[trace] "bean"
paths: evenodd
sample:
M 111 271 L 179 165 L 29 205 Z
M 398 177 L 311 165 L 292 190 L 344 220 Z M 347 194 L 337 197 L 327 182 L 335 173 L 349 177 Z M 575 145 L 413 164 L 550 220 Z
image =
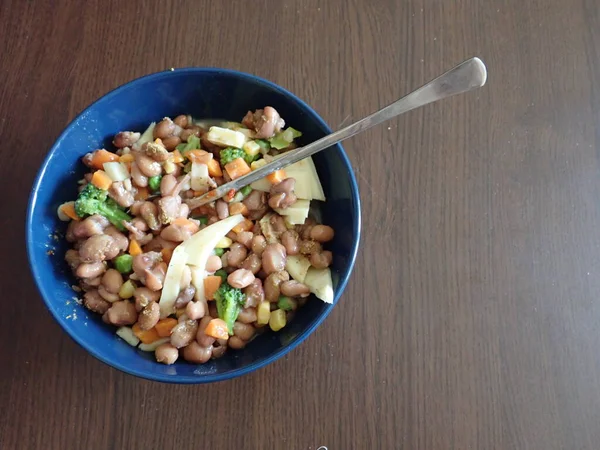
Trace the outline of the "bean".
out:
M 112 225 L 109 225 L 104 231 L 105 234 L 113 238 L 117 247 L 118 247 L 119 251 L 126 251 L 129 245 L 129 241 L 127 237 Z M 139 219 L 141 222 L 144 222 Z
M 80 283 L 84 289 L 85 290 L 88 288 L 96 288 L 100 286 L 101 282 L 101 276 L 99 276 L 94 278 L 88 279 L 82 279 Z
M 257 235 L 253 237 L 252 244 L 252 252 L 259 256 L 261 256 L 267 245 L 266 240 L 263 235 Z
M 111 259 L 118 255 L 119 251 L 119 247 L 113 238 L 107 235 L 94 235 L 87 239 L 81 246 L 79 250 L 80 257 L 83 262 L 98 262 L 103 261 L 106 259 Z
M 268 274 L 275 272 L 281 271 L 285 268 L 286 256 L 286 250 L 284 246 L 278 243 L 268 244 L 265 249 L 262 255 L 262 267 L 264 271 Z
M 283 295 L 291 297 L 302 296 L 306 296 L 310 294 L 310 288 L 307 286 L 297 281 L 293 280 L 288 280 L 290 281 L 285 281 L 280 284 L 280 290 Z
M 153 131 L 153 137 L 154 139 L 158 138 L 163 139 L 173 135 L 175 128 L 173 121 L 170 118 L 166 117 L 156 124 Z
M 182 271 L 181 279 L 179 285 L 179 289 L 182 290 L 190 286 L 190 284 L 192 280 L 191 270 L 189 266 L 188 265 L 184 265 L 184 267 Z
M 212 255 L 207 259 L 206 267 L 205 270 L 210 273 L 213 273 L 222 268 L 222 264 L 220 256 Z
M 257 311 L 255 307 L 249 307 L 242 309 L 238 315 L 237 320 L 242 323 L 249 324 L 256 322 L 257 318 Z
M 186 306 L 186 313 L 189 318 L 193 320 L 197 320 L 202 318 L 206 314 L 208 307 L 207 303 L 198 301 L 195 302 L 189 301 Z
M 71 243 L 77 241 L 77 237 L 75 236 L 74 231 L 80 222 L 71 220 L 68 225 L 65 236 L 66 240 Z
M 171 151 L 175 150 L 176 146 L 180 144 L 182 142 L 180 137 L 178 136 L 171 136 L 162 140 L 164 146 L 167 150 Z
M 102 262 L 96 262 L 94 263 L 86 263 L 80 264 L 77 268 L 75 273 L 77 277 L 82 278 L 89 279 L 98 277 L 104 273 L 106 269 L 106 265 Z
M 322 247 L 320 243 L 313 240 L 303 240 L 300 242 L 299 251 L 304 255 L 311 255 L 314 253 L 319 253 L 322 251 Z
M 178 296 L 175 303 L 175 308 L 180 309 L 184 307 L 192 300 L 194 296 L 196 291 L 195 287 L 190 285 L 181 291 Z
M 173 346 L 169 343 L 165 343 L 158 346 L 155 351 L 155 355 L 156 361 L 165 364 L 170 365 L 175 363 L 179 357 L 179 353 L 178 349 Z
M 177 194 L 163 197 L 158 200 L 158 217 L 161 223 L 161 224 L 165 225 L 170 223 L 178 217 L 180 211 L 181 201 L 181 197 Z
M 282 243 L 286 250 L 287 255 L 297 255 L 299 252 L 299 243 L 298 241 L 299 237 L 298 233 L 294 230 L 285 230 L 280 237 Z
M 108 292 L 115 294 L 118 293 L 123 283 L 123 278 L 120 272 L 116 270 L 111 268 L 106 271 L 102 278 L 102 284 Z
M 178 215 L 177 217 L 181 218 L 185 218 L 187 219 L 190 213 L 190 209 L 188 205 L 184 203 L 182 203 L 179 207 Z
M 157 302 L 160 298 L 161 293 L 159 292 L 153 291 L 146 287 L 137 287 L 134 291 L 135 306 L 137 311 L 141 311 L 152 302 Z
M 245 341 L 250 340 L 254 336 L 255 332 L 255 328 L 251 325 L 236 321 L 234 324 L 233 329 L 234 335 Z
M 74 249 L 70 249 L 66 251 L 65 256 L 65 260 L 69 266 L 74 272 L 81 263 L 81 260 L 78 251 Z
M 254 276 L 260 271 L 262 263 L 261 264 L 261 259 L 257 254 L 251 253 L 242 263 L 241 268 L 250 271 Z
M 152 160 L 159 163 L 166 161 L 169 157 L 169 153 L 164 145 L 161 140 L 157 142 L 148 142 L 143 145 L 141 151 L 148 157 Z M 138 159 L 138 155 L 136 155 L 136 159 L 141 170 L 144 172 L 143 162 L 142 164 Z M 145 174 L 149 176 L 155 176 L 151 175 Z M 157 167 L 155 164 L 153 167 Z M 159 172 L 157 175 L 161 174 Z
M 121 326 L 126 325 L 130 325 L 134 324 L 137 320 L 138 315 L 134 305 L 131 302 L 124 300 L 113 303 L 107 312 L 109 322 L 114 325 Z
M 246 342 L 237 336 L 232 336 L 228 341 L 228 347 L 235 350 L 243 349 L 246 345 Z
M 185 126 L 180 135 L 181 140 L 185 142 L 187 142 L 188 141 L 189 137 L 194 136 L 199 137 L 200 135 L 201 130 L 200 128 L 196 126 L 191 126 L 193 127 L 185 128 Z
M 193 234 L 193 230 L 189 227 L 184 225 L 176 224 L 170 224 L 160 232 L 160 237 L 168 241 L 177 242 L 182 242 L 190 238 Z
M 248 286 L 243 291 L 246 297 L 245 307 L 254 307 L 256 306 L 265 299 L 265 294 L 262 280 L 256 277 L 253 282 Z
M 142 330 L 149 330 L 153 328 L 158 322 L 160 318 L 160 309 L 158 303 L 152 302 L 145 307 L 140 314 L 138 320 L 139 325 Z
M 242 289 L 248 286 L 253 282 L 255 278 L 252 272 L 246 269 L 239 269 L 228 275 L 227 281 L 229 285 L 235 288 Z
M 261 217 L 266 213 L 267 209 L 267 202 L 266 193 L 257 190 L 253 190 L 242 202 L 248 209 L 250 213 L 249 215 L 251 219 L 257 219 Z
M 212 337 L 205 334 L 205 330 L 208 324 L 212 319 L 214 317 L 208 316 L 204 316 L 199 323 L 197 332 L 196 336 L 196 340 L 199 345 L 203 347 L 210 347 L 215 342 L 215 338 Z
M 140 132 L 123 131 L 125 132 L 120 132 L 115 135 L 113 139 L 113 143 L 117 148 L 121 148 L 130 147 L 138 141 L 141 136 Z
M 228 253 L 227 260 L 228 266 L 235 267 L 240 267 L 242 263 L 246 257 L 248 252 L 246 248 L 241 244 L 236 242 L 231 245 Z
M 237 233 L 236 237 L 236 241 L 244 246 L 249 249 L 252 247 L 252 243 L 254 236 L 252 232 L 248 231 L 241 231 Z
M 110 303 L 113 303 L 117 301 L 122 300 L 121 299 L 118 294 L 111 293 L 107 291 L 104 285 L 100 284 L 98 287 L 98 294 L 104 299 Z
M 212 318 L 218 317 L 218 313 L 216 305 L 216 302 L 210 302 L 209 307 L 209 316 L 214 317 Z
M 156 205 L 150 201 L 146 201 L 141 205 L 140 210 L 140 214 L 142 218 L 146 221 L 146 223 L 151 230 L 155 231 L 159 230 L 161 226 L 158 217 L 158 210 Z
M 186 361 L 197 364 L 202 364 L 207 362 L 211 358 L 212 354 L 212 347 L 201 347 L 197 342 L 193 341 L 189 344 L 183 348 L 183 357 Z
M 217 359 L 223 356 L 226 351 L 227 347 L 226 343 L 225 345 L 221 345 L 215 346 L 212 347 L 212 354 L 211 356 L 213 359 Z
M 131 177 L 133 181 L 134 184 L 138 187 L 147 187 L 148 185 L 148 179 L 141 171 L 137 163 L 134 161 L 131 166 Z
M 161 253 L 154 251 L 144 253 L 140 254 L 133 257 L 133 263 L 132 261 L 133 270 L 140 279 L 145 277 L 147 270 L 152 268 L 163 259 Z
M 103 233 L 105 228 L 109 226 L 110 222 L 104 217 L 100 215 L 95 214 L 87 218 L 80 222 L 74 222 L 73 235 L 77 239 L 87 238 L 94 235 L 99 235 Z
M 159 176 L 162 172 L 162 168 L 161 164 L 145 154 L 137 152 L 136 155 L 135 161 L 141 173 L 147 177 Z
M 182 128 L 186 128 L 188 125 L 188 116 L 186 115 L 178 115 L 173 121 L 175 124 Z
M 270 191 L 269 206 L 272 208 L 286 208 L 290 206 L 296 202 L 297 198 L 294 193 L 294 189 L 296 180 L 293 178 L 287 178 L 279 183 L 271 187 Z
M 158 291 L 162 289 L 166 273 L 167 267 L 165 263 L 159 263 L 155 268 L 151 269 L 146 269 L 144 278 L 146 286 L 150 289 L 154 291 Z
M 267 105 L 261 114 L 255 114 L 255 118 L 254 127 L 256 131 L 256 138 L 260 139 L 269 138 L 271 137 L 284 126 L 285 122 L 281 118 L 278 112 L 273 108 Z
M 332 227 L 325 225 L 315 225 L 310 231 L 310 238 L 315 241 L 322 243 L 331 241 L 334 236 L 334 231 Z
M 97 290 L 90 290 L 84 294 L 83 302 L 85 307 L 94 312 L 100 314 L 104 314 L 111 307 L 110 303 L 103 299 L 99 294 Z
M 172 194 L 172 192 L 177 184 L 177 180 L 176 177 L 171 174 L 167 174 L 162 177 L 160 186 L 160 190 L 162 197 L 167 196 Z
M 310 261 L 312 266 L 313 266 L 317 269 L 323 269 L 329 267 L 332 261 L 332 251 L 324 251 L 319 253 L 313 253 L 310 257 Z
M 189 319 L 179 323 L 172 329 L 171 334 L 171 343 L 174 347 L 179 348 L 185 347 L 187 345 L 195 338 L 198 328 L 198 324 L 196 320 L 189 320 Z
M 109 196 L 115 200 L 120 207 L 126 208 L 130 207 L 135 201 L 134 195 L 134 191 L 126 189 L 124 183 L 120 181 L 115 181 L 110 185 L 108 192 Z
M 279 298 L 280 294 L 280 284 L 285 281 L 289 281 L 289 274 L 285 271 L 280 271 L 272 273 L 265 279 L 264 286 L 265 299 L 270 302 L 277 302 Z
M 274 214 L 270 217 L 269 222 L 274 232 L 280 234 L 287 230 L 287 227 L 284 218 L 278 214 Z
M 217 213 L 217 215 L 220 221 L 221 220 L 225 219 L 230 216 L 229 215 L 229 208 L 227 203 L 221 199 L 217 200 L 215 205 Z

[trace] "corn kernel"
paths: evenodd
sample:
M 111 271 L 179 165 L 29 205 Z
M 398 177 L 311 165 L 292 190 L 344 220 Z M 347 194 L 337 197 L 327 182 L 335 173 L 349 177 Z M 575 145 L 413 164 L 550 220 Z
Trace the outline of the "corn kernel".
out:
M 134 295 L 134 291 L 136 288 L 135 284 L 130 280 L 127 280 L 120 288 L 118 293 L 120 298 L 124 299 L 128 299 L 132 297 Z
M 249 141 L 244 144 L 243 149 L 247 155 L 252 156 L 256 156 L 260 151 L 260 145 L 259 145 L 254 141 Z
M 256 325 L 263 326 L 269 323 L 271 313 L 270 308 L 270 303 L 267 301 L 263 301 L 258 305 L 257 312 L 257 318 Z
M 165 173 L 169 174 L 173 173 L 176 169 L 176 167 L 175 163 L 171 160 L 168 160 L 163 163 L 163 167 L 165 171 Z
M 266 160 L 264 159 L 260 159 L 256 161 L 253 161 L 251 164 L 251 170 L 257 170 L 267 164 Z
M 272 330 L 276 332 L 285 327 L 286 323 L 286 315 L 284 310 L 278 309 L 271 312 L 269 320 L 269 325 Z
M 232 240 L 229 238 L 225 236 L 217 243 L 215 247 L 218 248 L 229 248 L 232 244 Z

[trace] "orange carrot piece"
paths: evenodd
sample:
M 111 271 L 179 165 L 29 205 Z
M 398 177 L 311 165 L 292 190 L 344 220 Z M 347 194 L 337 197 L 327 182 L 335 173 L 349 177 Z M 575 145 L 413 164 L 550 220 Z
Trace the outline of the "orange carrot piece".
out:
M 236 233 L 238 233 L 242 231 L 249 231 L 253 228 L 254 224 L 251 220 L 247 219 L 243 219 L 245 220 L 241 222 L 231 229 Z
M 184 159 L 179 150 L 178 151 L 177 149 L 172 152 L 173 158 L 173 163 L 180 163 L 184 161 Z
M 199 150 L 191 150 L 186 153 L 186 156 L 190 161 L 202 164 L 208 165 L 209 161 L 213 159 L 212 153 L 207 152 L 203 150 L 197 149 Z
M 141 247 L 138 242 L 134 239 L 133 238 L 130 242 L 129 249 L 129 254 L 132 256 L 136 256 L 142 253 L 142 251 Z
M 223 174 L 221 167 L 218 161 L 214 159 L 212 159 L 207 163 L 208 167 L 208 171 L 210 176 L 213 177 L 221 177 Z
M 142 330 L 138 323 L 135 323 L 132 328 L 134 334 L 142 343 L 147 344 L 151 344 L 161 338 L 155 328 L 148 330 Z
M 161 250 L 162 260 L 167 264 L 169 264 L 170 261 L 173 253 L 173 249 L 169 248 L 164 248 Z
M 90 162 L 92 167 L 96 169 L 102 169 L 104 163 L 109 162 L 118 161 L 120 157 L 116 154 L 103 149 L 100 149 L 93 152 L 92 157 Z
M 209 300 L 214 300 L 214 296 L 216 292 L 219 288 L 222 282 L 222 278 L 219 276 L 208 276 L 204 279 L 204 283 L 205 297 Z
M 286 174 L 284 170 L 282 169 L 274 172 L 266 176 L 267 180 L 273 185 L 277 184 L 282 181 L 286 178 Z
M 199 230 L 199 226 L 194 222 L 188 219 L 186 219 L 181 217 L 173 220 L 171 223 L 188 229 L 191 233 L 195 233 Z
M 139 187 L 137 188 L 137 192 L 133 198 L 137 201 L 141 201 L 145 200 L 150 196 L 149 191 L 147 187 Z
M 249 214 L 249 211 L 245 204 L 240 202 L 229 203 L 229 211 L 230 215 L 241 214 L 245 216 Z
M 98 188 L 104 190 L 108 190 L 112 184 L 112 179 L 102 170 L 98 170 L 93 173 L 91 183 Z
M 127 154 L 121 155 L 119 158 L 119 162 L 126 163 L 132 163 L 135 159 L 133 155 L 134 154 L 129 153 Z
M 228 340 L 229 336 L 226 323 L 222 319 L 216 318 L 210 321 L 207 326 L 205 330 L 205 334 L 212 337 L 216 339 L 223 339 Z
M 66 203 L 61 206 L 61 211 L 67 216 L 73 220 L 78 221 L 82 219 L 76 214 L 74 206 L 75 201 L 71 201 Z
M 237 158 L 225 165 L 225 169 L 232 180 L 239 178 L 251 172 L 251 170 L 249 166 L 243 158 Z
M 171 331 L 178 322 L 177 319 L 171 318 L 160 319 L 154 328 L 160 337 L 170 337 Z

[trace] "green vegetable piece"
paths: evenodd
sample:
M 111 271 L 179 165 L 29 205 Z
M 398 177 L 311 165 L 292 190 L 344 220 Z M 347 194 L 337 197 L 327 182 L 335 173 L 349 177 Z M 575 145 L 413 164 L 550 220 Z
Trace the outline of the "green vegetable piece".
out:
M 108 219 L 111 224 L 121 231 L 126 231 L 122 221 L 131 221 L 132 217 L 127 214 L 113 199 L 109 198 L 107 192 L 96 187 L 90 183 L 86 185 L 84 189 L 80 192 L 75 204 L 75 211 L 78 216 L 83 218 L 91 215 L 98 214 L 103 216 Z
M 184 157 L 189 150 L 201 149 L 200 138 L 196 136 L 192 135 L 188 139 L 187 143 L 183 144 L 183 143 L 178 145 L 176 147 Z
M 268 141 L 266 140 L 260 139 L 256 139 L 255 142 L 261 147 L 262 153 L 268 153 L 271 147 Z
M 221 277 L 223 282 L 226 282 L 228 276 L 227 272 L 223 269 L 219 269 L 221 270 L 217 270 L 214 275 L 219 276 Z
M 160 190 L 160 186 L 162 178 L 161 174 L 156 176 L 150 177 L 148 180 L 148 186 L 152 192 L 156 192 Z
M 190 162 L 186 163 L 183 169 L 185 173 L 187 173 L 191 172 L 192 166 L 191 160 Z
M 249 184 L 248 186 L 244 186 L 244 187 L 240 189 L 240 191 L 244 197 L 248 196 L 252 191 L 253 190 L 251 186 Z
M 133 257 L 128 254 L 124 254 L 119 256 L 114 259 L 114 266 L 116 270 L 123 274 L 127 274 L 132 271 L 132 267 Z
M 245 302 L 245 296 L 240 289 L 231 287 L 225 280 L 215 294 L 216 305 L 217 307 L 218 316 L 227 324 L 229 335 L 233 335 L 233 326 Z
M 278 308 L 286 311 L 290 311 L 293 309 L 293 305 L 291 299 L 288 297 L 284 296 L 280 296 L 277 304 Z
M 199 221 L 200 223 L 200 224 L 204 225 L 208 224 L 208 217 L 206 216 L 197 216 L 192 218 Z
M 302 136 L 302 133 L 299 131 L 291 127 L 288 127 L 286 131 L 291 131 L 293 139 L 295 139 Z
M 181 153 L 184 149 L 186 147 L 187 143 L 181 143 L 177 145 L 176 144 L 176 149 Z
M 292 143 L 295 138 L 302 136 L 302 133 L 289 126 L 287 129 L 282 131 L 273 137 L 269 139 L 269 142 L 272 147 L 278 150 L 286 148 Z
M 222 248 L 215 248 L 214 250 L 214 254 L 217 256 L 221 257 L 224 253 L 224 249 Z
M 223 166 L 238 158 L 242 158 L 246 159 L 247 155 L 242 149 L 232 147 L 228 147 L 220 151 L 220 161 L 222 166 Z

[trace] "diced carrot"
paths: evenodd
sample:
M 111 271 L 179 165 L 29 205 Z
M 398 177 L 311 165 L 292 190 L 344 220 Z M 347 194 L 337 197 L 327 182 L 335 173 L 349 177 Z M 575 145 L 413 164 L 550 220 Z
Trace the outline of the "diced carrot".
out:
M 271 174 L 267 175 L 266 177 L 269 182 L 274 185 L 279 183 L 282 181 L 286 178 L 286 174 L 284 170 L 282 169 L 271 173 Z
M 158 322 L 154 327 L 159 337 L 170 337 L 171 331 L 178 322 L 177 319 L 171 318 L 166 318 L 158 321 Z
M 181 218 L 177 218 L 171 222 L 172 224 L 180 226 L 185 228 L 189 230 L 192 234 L 197 232 L 199 230 L 199 226 L 194 222 L 188 219 L 180 217 Z
M 179 150 L 178 151 L 177 149 L 172 152 L 173 158 L 173 163 L 180 163 L 184 161 L 184 159 Z
M 147 187 L 139 187 L 137 188 L 137 192 L 134 197 L 135 201 L 141 201 L 146 200 L 149 196 L 149 191 Z
M 207 191 L 198 190 L 194 190 L 193 192 L 193 196 L 195 197 L 199 197 L 207 193 Z
M 216 318 L 210 321 L 207 326 L 205 330 L 205 334 L 212 337 L 216 339 L 223 339 L 228 340 L 229 336 L 226 323 L 222 319 Z
M 81 220 L 79 216 L 76 214 L 74 206 L 75 201 L 70 201 L 61 205 L 61 211 L 67 216 L 73 220 L 77 221 Z
M 209 161 L 213 160 L 213 154 L 205 151 L 197 149 L 199 150 L 191 150 L 186 153 L 186 156 L 190 161 L 202 164 L 208 165 Z
M 169 264 L 170 261 L 173 253 L 173 249 L 169 248 L 163 248 L 161 251 L 162 258 L 165 263 L 168 264 Z
M 241 214 L 245 216 L 249 214 L 249 211 L 247 207 L 244 203 L 240 202 L 234 202 L 229 204 L 229 211 L 230 215 Z
M 112 179 L 102 170 L 98 170 L 93 173 L 91 183 L 98 188 L 104 190 L 108 190 L 112 184 Z
M 155 328 L 148 330 L 142 330 L 138 323 L 135 323 L 132 328 L 134 334 L 142 343 L 147 344 L 151 344 L 161 338 Z
M 238 233 L 242 231 L 248 231 L 252 229 L 254 225 L 254 223 L 250 220 L 246 218 L 246 219 L 238 224 L 234 227 L 231 229 L 236 233 Z
M 208 276 L 204 279 L 204 283 L 205 297 L 209 300 L 214 300 L 214 296 L 216 292 L 219 288 L 222 282 L 222 278 L 219 276 Z
M 218 161 L 214 159 L 212 159 L 207 163 L 208 167 L 208 171 L 210 176 L 213 177 L 221 177 L 223 174 L 221 167 Z
M 134 154 L 128 153 L 127 154 L 121 155 L 119 158 L 119 162 L 126 163 L 132 163 L 135 159 L 133 155 Z
M 142 253 L 142 250 L 138 242 L 134 239 L 133 238 L 130 242 L 129 249 L 129 254 L 132 256 L 136 256 Z
M 90 162 L 92 167 L 96 169 L 102 169 L 104 163 L 109 162 L 118 161 L 120 157 L 116 154 L 103 149 L 100 149 L 93 152 L 92 157 Z
M 251 172 L 251 170 L 249 166 L 243 158 L 237 158 L 225 165 L 225 169 L 232 180 L 239 178 Z

